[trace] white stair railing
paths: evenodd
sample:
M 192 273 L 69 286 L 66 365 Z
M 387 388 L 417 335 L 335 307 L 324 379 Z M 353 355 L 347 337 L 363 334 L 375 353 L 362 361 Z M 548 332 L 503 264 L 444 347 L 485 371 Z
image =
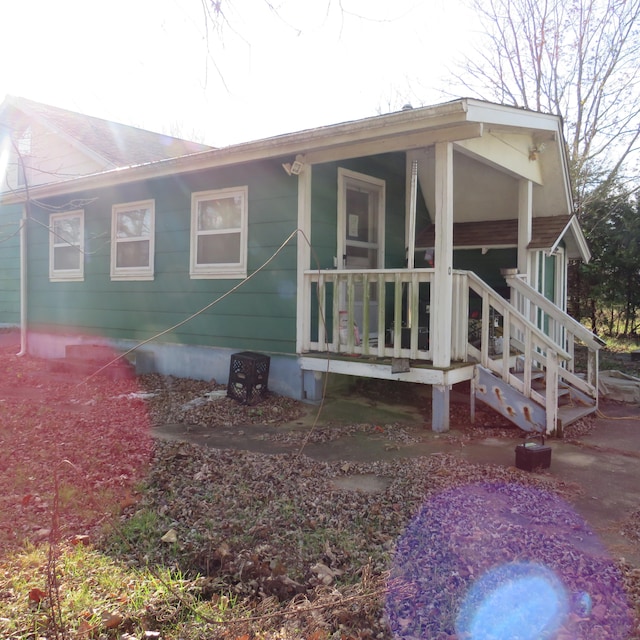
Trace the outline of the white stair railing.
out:
M 457 277 L 466 277 L 470 309 L 480 304 L 480 336 L 471 336 L 467 346 L 468 357 L 474 359 L 524 396 L 545 408 L 547 421 L 546 432 L 552 434 L 557 432 L 558 408 L 558 384 L 562 369 L 560 363 L 570 361 L 571 355 L 537 327 L 513 305 L 472 272 L 456 272 Z M 546 383 L 543 389 L 536 389 L 534 385 L 536 370 L 544 375 Z
M 573 318 L 564 312 L 523 280 L 516 275 L 504 276 L 512 292 L 512 299 L 518 308 L 529 307 L 531 317 L 539 318 L 540 326 L 547 327 L 551 338 L 562 348 L 571 355 L 571 359 L 567 361 L 561 373 L 561 378 L 593 399 L 597 404 L 598 394 L 598 362 L 599 350 L 606 343 L 592 333 Z M 586 379 L 576 374 L 574 369 L 575 343 L 580 343 L 586 347 L 587 353 L 587 368 Z
M 516 276 L 506 276 L 516 304 L 511 304 L 472 272 L 456 272 L 456 276 L 466 278 L 470 298 L 469 307 L 480 304 L 481 312 L 480 335 L 468 344 L 468 355 L 522 394 L 545 408 L 547 418 L 546 433 L 557 434 L 559 386 L 576 389 L 587 405 L 597 408 L 598 392 L 598 351 L 604 343 L 576 321 Z M 574 368 L 575 345 L 578 341 L 587 347 L 587 378 L 576 374 Z M 535 388 L 536 373 L 542 375 L 545 383 L 543 388 Z M 529 318 L 540 318 L 540 326 L 532 322 Z M 499 340 L 501 349 L 495 348 Z M 539 327 L 548 327 L 548 332 Z

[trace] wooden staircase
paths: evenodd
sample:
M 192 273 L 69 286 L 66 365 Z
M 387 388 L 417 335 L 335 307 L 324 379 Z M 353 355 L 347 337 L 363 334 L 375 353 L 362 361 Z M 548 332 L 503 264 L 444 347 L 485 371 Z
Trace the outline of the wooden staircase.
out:
M 481 365 L 477 365 L 473 382 L 474 398 L 486 404 L 527 432 L 546 434 L 547 410 L 545 406 L 526 396 L 506 382 Z M 597 410 L 597 403 L 595 399 L 564 383 L 560 383 L 557 392 L 557 400 L 556 435 L 560 435 L 565 427 Z M 532 373 L 532 388 L 542 397 L 546 397 L 546 380 L 544 372 L 538 371 Z M 523 374 L 514 374 L 522 380 Z
M 490 406 L 525 431 L 553 436 L 561 436 L 563 428 L 579 419 L 596 411 L 598 406 L 598 351 L 605 343 L 516 276 L 507 276 L 512 302 L 507 301 L 474 274 L 467 273 L 469 299 L 481 304 L 482 329 L 480 339 L 467 343 L 467 357 L 477 362 L 472 387 L 472 397 Z M 575 347 L 577 343 L 587 346 L 587 372 L 580 374 L 575 372 Z M 496 354 L 494 329 L 498 324 L 503 348 Z M 472 405 L 472 418 L 476 408 Z

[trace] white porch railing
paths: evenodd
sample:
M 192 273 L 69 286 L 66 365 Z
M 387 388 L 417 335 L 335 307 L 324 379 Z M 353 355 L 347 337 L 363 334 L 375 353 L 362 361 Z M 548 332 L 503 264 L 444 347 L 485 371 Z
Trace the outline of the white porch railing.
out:
M 598 350 L 602 343 L 587 330 L 518 278 L 507 280 L 518 296 L 517 306 L 510 303 L 472 272 L 453 271 L 453 306 L 451 334 L 451 361 L 477 362 L 524 396 L 546 409 L 546 433 L 557 433 L 559 385 L 569 385 L 597 404 L 598 390 Z M 426 362 L 432 361 L 431 343 L 433 319 L 431 314 L 435 275 L 433 269 L 327 270 L 306 272 L 304 277 L 308 314 L 303 320 L 302 353 L 313 352 L 368 356 L 376 358 L 403 358 Z M 586 378 L 576 374 L 573 367 L 574 345 L 578 340 L 588 348 L 588 370 Z M 540 313 L 549 319 L 540 325 L 554 330 L 546 331 L 532 322 Z M 536 382 L 539 376 L 544 376 L 544 386 Z
M 361 355 L 383 358 L 407 358 L 424 361 L 431 361 L 431 350 L 429 346 L 431 286 L 434 275 L 434 269 L 385 269 L 360 270 L 333 270 L 309 271 L 305 273 L 305 292 L 308 297 L 310 310 L 302 343 L 303 353 L 312 351 Z

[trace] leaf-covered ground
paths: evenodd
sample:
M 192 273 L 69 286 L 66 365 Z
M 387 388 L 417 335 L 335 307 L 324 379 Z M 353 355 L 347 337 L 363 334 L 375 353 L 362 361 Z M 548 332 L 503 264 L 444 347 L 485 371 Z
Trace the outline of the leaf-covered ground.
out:
M 637 606 L 640 601 L 640 570 L 611 559 L 583 520 L 570 507 L 576 487 L 511 468 L 467 464 L 446 454 L 370 463 L 321 462 L 296 453 L 273 455 L 208 448 L 180 442 L 153 442 L 151 427 L 164 421 L 217 426 L 290 423 L 301 414 L 299 404 L 273 395 L 251 408 L 227 399 L 216 384 L 151 376 L 115 380 L 59 374 L 37 358 L 16 358 L 13 344 L 1 351 L 0 444 L 0 562 L 9 567 L 11 557 L 32 544 L 60 546 L 86 535 L 95 550 L 126 568 L 161 568 L 183 577 L 184 590 L 170 598 L 152 593 L 137 611 L 122 608 L 100 627 L 68 626 L 67 637 L 136 638 L 326 639 L 415 638 L 486 640 L 537 639 L 627 640 L 640 637 Z M 17 592 L 6 570 L 0 565 L 0 625 L 30 594 Z M 378 491 L 352 491 L 342 482 L 354 476 L 378 480 Z M 367 432 L 381 425 L 343 425 L 341 429 Z M 627 524 L 629 539 L 637 539 L 638 530 L 633 518 Z M 41 628 L 39 638 L 64 637 Z M 330 427 L 317 432 L 319 438 L 331 438 Z M 397 437 L 411 438 L 399 428 Z

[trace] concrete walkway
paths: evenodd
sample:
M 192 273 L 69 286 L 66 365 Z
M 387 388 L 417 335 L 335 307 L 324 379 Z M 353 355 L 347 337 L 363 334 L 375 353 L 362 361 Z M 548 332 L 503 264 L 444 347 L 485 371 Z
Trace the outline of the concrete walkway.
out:
M 367 400 L 359 396 L 337 393 L 329 396 L 318 420 L 317 407 L 308 406 L 307 415 L 293 423 L 281 426 L 252 426 L 209 429 L 205 427 L 188 427 L 184 425 L 166 425 L 155 430 L 156 437 L 173 440 L 185 440 L 206 446 L 247 450 L 266 453 L 291 453 L 299 450 L 301 437 L 316 423 L 316 429 L 328 429 L 350 424 L 389 425 L 394 424 L 410 433 L 414 442 L 405 445 L 388 436 L 390 428 L 371 433 L 359 430 L 325 442 L 308 442 L 301 453 L 312 458 L 327 461 L 368 461 L 448 453 L 473 463 L 515 467 L 515 447 L 524 441 L 518 429 L 502 431 L 499 436 L 469 438 L 467 433 L 454 423 L 449 434 L 434 434 L 417 408 L 406 404 Z M 546 440 L 552 451 L 551 467 L 539 473 L 577 485 L 580 494 L 574 501 L 575 508 L 587 521 L 616 557 L 623 557 L 640 568 L 640 545 L 622 535 L 621 527 L 630 514 L 640 508 L 640 406 L 603 403 L 592 433 L 572 440 Z M 277 441 L 273 436 L 289 433 L 298 434 L 291 442 Z M 353 489 L 371 490 L 371 478 L 366 478 L 366 486 L 359 487 L 356 480 Z

